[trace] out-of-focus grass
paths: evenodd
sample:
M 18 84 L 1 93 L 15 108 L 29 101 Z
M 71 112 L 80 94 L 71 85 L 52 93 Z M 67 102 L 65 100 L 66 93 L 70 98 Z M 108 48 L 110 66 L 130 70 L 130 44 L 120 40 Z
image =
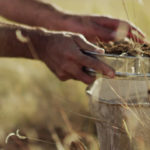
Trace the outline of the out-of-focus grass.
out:
M 86 97 L 85 90 L 86 86 L 80 82 L 75 81 L 61 82 L 40 62 L 21 59 L 8 59 L 1 58 L 0 61 L 0 128 L 0 143 L 4 145 L 4 141 L 7 134 L 14 131 L 19 128 L 24 129 L 26 134 L 32 137 L 39 138 L 36 132 L 39 128 L 52 129 L 58 127 L 62 128 L 68 131 L 67 123 L 63 118 L 62 113 L 59 111 L 61 110 L 65 111 L 69 121 L 75 130 L 85 133 L 90 132 L 94 138 L 95 134 L 91 128 L 90 121 L 79 116 L 74 112 L 89 115 L 88 106 L 88 98 Z M 64 0 L 46 0 L 59 6 L 65 10 L 75 13 L 107 15 L 127 20 L 127 14 L 125 13 L 123 5 L 121 0 Z M 150 31 L 149 27 L 150 23 L 150 16 L 149 12 L 150 0 L 144 0 L 144 5 L 139 4 L 137 0 L 126 0 L 126 2 L 130 20 L 139 27 L 150 37 Z M 98 148 L 94 145 L 89 149 L 95 150 Z M 46 137 L 42 139 L 49 140 Z M 36 147 L 35 149 L 41 149 Z M 92 124 L 93 127 L 93 121 Z
M 82 83 L 78 83 L 70 81 L 63 83 L 58 80 L 49 70 L 45 65 L 38 61 L 35 61 L 19 59 L 1 58 L 0 61 L 0 115 L 0 121 L 1 119 L 0 128 L 0 142 L 4 144 L 5 139 L 7 134 L 19 128 L 25 130 L 25 133 L 31 137 L 38 138 L 36 134 L 35 136 L 36 129 L 43 128 L 48 129 L 46 128 L 53 129 L 58 127 L 68 132 L 67 124 L 65 119 L 63 119 L 62 112 L 66 114 L 67 118 L 70 118 L 71 126 L 79 132 L 82 127 L 83 131 L 87 130 L 90 126 L 89 121 L 75 114 L 75 113 L 88 114 L 87 98 L 85 96 L 85 87 Z

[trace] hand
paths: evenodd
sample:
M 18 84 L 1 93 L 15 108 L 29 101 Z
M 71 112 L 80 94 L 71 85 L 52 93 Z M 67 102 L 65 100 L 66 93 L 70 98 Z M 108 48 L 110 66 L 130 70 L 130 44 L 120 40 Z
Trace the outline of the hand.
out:
M 45 50 L 41 51 L 42 52 L 40 55 L 42 59 L 47 65 L 56 75 L 58 78 L 64 81 L 70 79 L 80 80 L 81 81 L 87 84 L 91 84 L 95 79 L 95 77 L 90 76 L 82 70 L 83 68 L 84 67 L 91 68 L 105 75 L 110 77 L 114 77 L 114 70 L 102 62 L 93 58 L 82 53 L 81 50 L 85 50 L 92 51 L 100 53 L 104 53 L 104 50 L 95 46 L 87 41 L 82 35 L 65 32 L 59 33 L 55 33 L 55 32 L 48 37 L 47 36 L 48 42 L 48 43 Z
M 98 72 L 110 77 L 114 77 L 114 71 L 108 66 L 102 62 L 83 53 L 84 50 L 89 51 L 93 51 L 99 53 L 104 53 L 104 50 L 88 42 L 83 35 L 66 32 L 52 32 L 42 28 L 36 28 L 26 27 L 19 25 L 12 25 L 0 24 L 0 56 L 7 57 L 17 57 L 34 58 L 39 59 L 45 62 L 50 69 L 62 80 L 74 79 L 82 81 L 88 84 L 92 83 L 95 79 L 95 77 L 90 76 L 82 70 L 86 67 L 94 69 Z
M 133 39 L 136 42 L 143 43 L 144 41 L 144 36 L 142 32 L 129 22 L 102 16 L 86 16 L 68 15 L 68 17 L 65 22 L 65 29 L 69 31 L 81 33 L 90 41 L 94 42 L 97 41 L 98 37 L 101 41 L 109 42 L 107 41 L 114 41 L 123 39 L 126 37 Z
M 65 13 L 59 10 L 53 6 L 39 1 L 23 0 L 14 0 L 12 4 L 10 0 L 0 0 L 0 14 L 12 20 L 33 26 L 39 26 L 44 27 L 51 30 L 60 31 L 69 31 L 83 34 L 88 40 L 93 41 L 97 41 L 97 38 L 101 39 L 100 40 L 108 42 L 109 41 L 120 40 L 126 37 L 132 38 L 134 40 L 138 42 L 143 43 L 143 39 L 144 37 L 142 33 L 135 27 L 128 22 L 120 20 L 107 17 L 99 16 L 90 16 L 74 15 Z M 24 8 L 24 11 L 22 11 L 22 8 Z

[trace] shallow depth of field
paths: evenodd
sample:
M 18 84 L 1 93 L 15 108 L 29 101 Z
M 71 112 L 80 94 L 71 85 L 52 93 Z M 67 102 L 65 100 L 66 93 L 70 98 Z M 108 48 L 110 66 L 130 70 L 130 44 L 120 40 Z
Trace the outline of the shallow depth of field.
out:
M 74 81 L 61 82 L 54 76 L 42 62 L 23 59 L 4 58 L 0 58 L 0 149 L 13 150 L 34 150 L 85 150 L 99 150 L 99 144 L 97 138 L 95 126 L 91 116 L 88 104 L 88 98 L 85 91 L 87 86 L 80 82 Z M 122 0 L 47 0 L 45 1 L 50 2 L 67 11 L 74 13 L 108 15 L 114 17 L 132 21 L 135 25 L 142 29 L 150 40 L 150 14 L 149 12 L 150 0 L 125 0 L 125 7 Z M 17 135 L 16 137 L 11 135 Z M 127 13 L 125 10 L 126 6 Z

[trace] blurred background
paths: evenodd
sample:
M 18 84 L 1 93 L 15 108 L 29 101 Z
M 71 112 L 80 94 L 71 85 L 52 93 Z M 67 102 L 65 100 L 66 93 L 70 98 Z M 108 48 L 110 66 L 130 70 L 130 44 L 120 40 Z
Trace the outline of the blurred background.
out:
M 73 143 L 72 150 L 81 150 L 86 147 L 90 150 L 98 150 L 99 145 L 97 141 L 95 126 L 92 118 L 90 118 L 90 112 L 88 104 L 88 98 L 85 91 L 87 86 L 80 82 L 74 81 L 61 82 L 54 76 L 42 62 L 23 59 L 1 58 L 0 61 L 0 149 L 10 149 L 37 150 L 56 150 L 54 149 L 62 150 L 66 150 L 71 143 Z M 149 12 L 150 0 L 125 0 L 125 6 L 122 0 L 56 0 L 46 0 L 46 1 L 54 4 L 66 11 L 73 13 L 84 14 L 89 14 L 108 15 L 117 18 L 129 20 L 145 32 L 149 40 L 150 37 L 150 16 Z M 20 134 L 28 138 L 21 137 L 17 137 L 10 136 L 16 134 L 17 129 L 20 129 Z M 126 14 L 125 7 L 128 9 Z

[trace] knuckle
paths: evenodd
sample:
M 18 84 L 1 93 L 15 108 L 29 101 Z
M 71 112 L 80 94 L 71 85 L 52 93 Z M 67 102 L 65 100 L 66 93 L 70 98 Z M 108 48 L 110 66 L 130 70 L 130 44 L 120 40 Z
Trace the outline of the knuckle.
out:
M 98 60 L 94 60 L 94 59 L 89 58 L 85 60 L 85 62 L 87 65 L 87 67 L 91 67 L 95 69 L 95 66 L 96 68 L 99 64 L 99 61 Z
M 95 80 L 95 78 L 93 77 L 87 76 L 83 76 L 81 79 L 81 81 L 85 83 L 86 84 L 92 84 Z
M 65 54 L 66 59 L 71 60 L 75 58 L 75 55 L 73 53 L 69 52 Z
M 84 55 L 80 53 L 78 56 L 78 59 L 77 59 L 80 64 L 84 64 L 88 62 L 89 61 L 87 56 Z
M 85 39 L 84 35 L 80 34 L 79 35 L 80 40 L 81 39 Z
M 79 33 L 75 33 L 77 34 L 74 34 L 73 38 L 76 40 L 81 40 L 85 39 L 84 35 L 83 35 Z
M 120 24 L 126 26 L 127 28 L 131 28 L 131 24 L 127 21 L 121 21 Z
M 79 78 L 82 78 L 82 75 L 80 70 L 76 69 L 75 71 L 74 69 L 74 75 Z
M 62 81 L 66 81 L 68 79 L 67 75 L 62 72 L 59 72 L 57 75 L 60 80 Z
M 65 81 L 69 79 L 65 77 L 60 77 L 58 78 L 62 81 Z
M 64 35 L 66 39 L 70 39 L 70 38 L 72 34 L 68 32 L 63 32 L 63 36 Z
M 94 82 L 95 78 L 96 77 L 89 76 L 89 75 L 85 73 L 80 70 L 76 69 L 78 70 L 75 70 L 74 75 L 75 78 L 85 83 L 86 84 L 90 84 Z
M 91 60 L 87 61 L 88 68 L 89 67 L 97 71 L 102 72 L 103 70 L 103 62 L 99 60 Z
M 69 62 L 65 63 L 64 62 L 61 66 L 61 68 L 62 72 L 65 72 L 67 69 L 68 71 L 69 66 Z M 63 74 L 65 73 L 63 73 L 61 73 Z
M 75 69 L 77 70 L 74 70 L 74 77 L 79 80 L 82 81 L 86 80 L 87 77 L 88 76 L 79 69 Z
M 74 47 L 73 51 L 69 52 L 67 52 L 63 55 L 66 55 L 64 57 L 67 62 L 66 61 L 67 65 L 68 66 L 70 62 L 71 61 L 76 61 L 80 58 L 82 54 L 79 48 L 78 47 Z

